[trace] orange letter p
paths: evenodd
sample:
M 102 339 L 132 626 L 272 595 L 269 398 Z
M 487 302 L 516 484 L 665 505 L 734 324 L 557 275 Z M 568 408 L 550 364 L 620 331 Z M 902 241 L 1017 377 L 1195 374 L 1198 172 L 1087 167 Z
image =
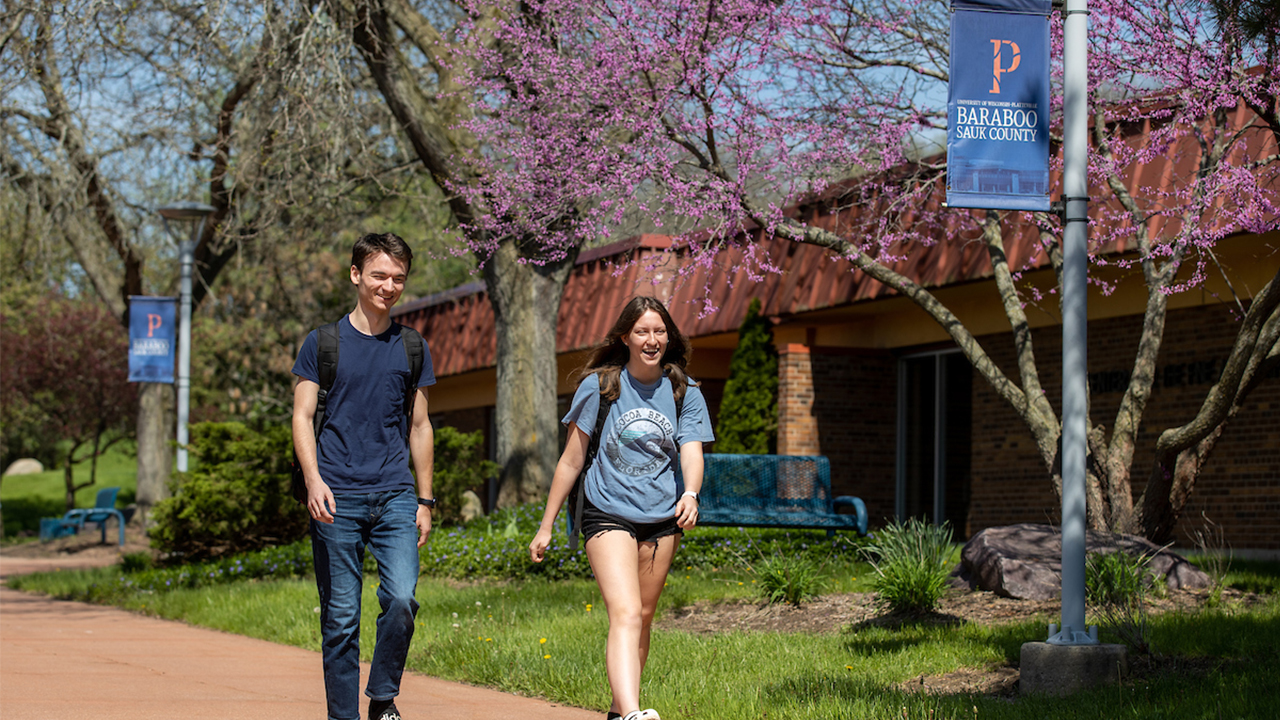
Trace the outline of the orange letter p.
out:
M 1000 94 L 1000 79 L 1002 74 L 1016 70 L 1020 63 L 1020 50 L 1018 45 L 1013 41 L 993 39 L 991 41 L 994 47 L 993 60 L 993 86 L 989 93 L 996 94 Z M 1010 46 L 1012 51 L 1012 59 L 1008 68 L 1003 68 L 1001 61 L 1001 47 L 1006 44 Z

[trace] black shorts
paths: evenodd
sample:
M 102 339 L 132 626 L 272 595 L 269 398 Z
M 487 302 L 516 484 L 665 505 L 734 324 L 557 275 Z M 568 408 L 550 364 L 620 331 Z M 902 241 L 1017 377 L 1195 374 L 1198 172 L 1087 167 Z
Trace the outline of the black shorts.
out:
M 582 525 L 583 538 L 588 541 L 606 531 L 617 530 L 625 531 L 640 543 L 656 542 L 661 538 L 671 535 L 682 535 L 683 531 L 676 523 L 675 517 L 652 523 L 635 523 L 600 510 L 584 498 Z

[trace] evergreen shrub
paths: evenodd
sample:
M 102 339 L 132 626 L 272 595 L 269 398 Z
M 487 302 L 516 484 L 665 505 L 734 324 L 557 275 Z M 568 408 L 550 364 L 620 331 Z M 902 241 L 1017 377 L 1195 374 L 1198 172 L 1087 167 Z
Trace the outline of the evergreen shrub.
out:
M 434 451 L 433 494 L 437 501 L 432 523 L 447 525 L 461 522 L 463 495 L 467 490 L 482 491 L 488 480 L 496 476 L 499 470 L 498 464 L 485 458 L 483 452 L 483 433 L 478 430 L 471 433 L 463 433 L 452 427 L 438 427 L 434 432 Z
M 757 299 L 752 299 L 739 331 L 739 343 L 732 356 L 719 412 L 715 448 L 718 453 L 766 454 L 775 452 L 777 427 L 778 356 L 773 343 L 771 322 L 761 314 L 761 302 Z
M 194 470 L 179 475 L 172 484 L 173 496 L 157 504 L 153 512 L 154 526 L 150 534 L 153 547 L 185 560 L 209 559 L 297 541 L 306 533 L 309 521 L 307 510 L 290 496 L 291 429 L 287 425 L 269 424 L 253 427 L 237 422 L 193 424 L 190 429 L 190 448 Z

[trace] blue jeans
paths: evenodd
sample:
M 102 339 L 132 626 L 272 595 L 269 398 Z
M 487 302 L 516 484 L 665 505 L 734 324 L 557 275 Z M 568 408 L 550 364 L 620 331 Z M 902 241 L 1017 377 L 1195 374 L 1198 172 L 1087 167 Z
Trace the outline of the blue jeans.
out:
M 377 701 L 396 697 L 414 629 L 414 619 L 419 606 L 414 597 L 419 570 L 416 492 L 412 487 L 377 493 L 336 495 L 333 524 L 311 521 L 313 556 L 321 610 L 322 654 L 329 720 L 359 720 L 359 638 L 364 550 L 367 544 L 378 564 L 379 578 L 377 594 L 381 610 L 376 623 L 377 633 L 366 695 Z

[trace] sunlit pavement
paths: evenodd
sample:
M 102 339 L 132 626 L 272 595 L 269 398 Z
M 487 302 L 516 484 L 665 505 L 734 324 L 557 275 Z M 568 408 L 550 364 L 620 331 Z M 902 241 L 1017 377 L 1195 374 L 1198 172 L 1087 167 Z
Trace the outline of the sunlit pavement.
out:
M 319 653 L 89 604 L 53 600 L 0 586 L 0 710 L 5 720 L 64 718 L 147 720 L 151 718 L 284 720 L 325 718 L 325 710 Z M 598 720 L 604 714 L 406 673 L 397 705 L 407 720 L 487 720 L 500 717 L 518 717 L 530 720 Z M 59 568 L 72 569 L 112 560 L 0 558 L 0 577 Z

